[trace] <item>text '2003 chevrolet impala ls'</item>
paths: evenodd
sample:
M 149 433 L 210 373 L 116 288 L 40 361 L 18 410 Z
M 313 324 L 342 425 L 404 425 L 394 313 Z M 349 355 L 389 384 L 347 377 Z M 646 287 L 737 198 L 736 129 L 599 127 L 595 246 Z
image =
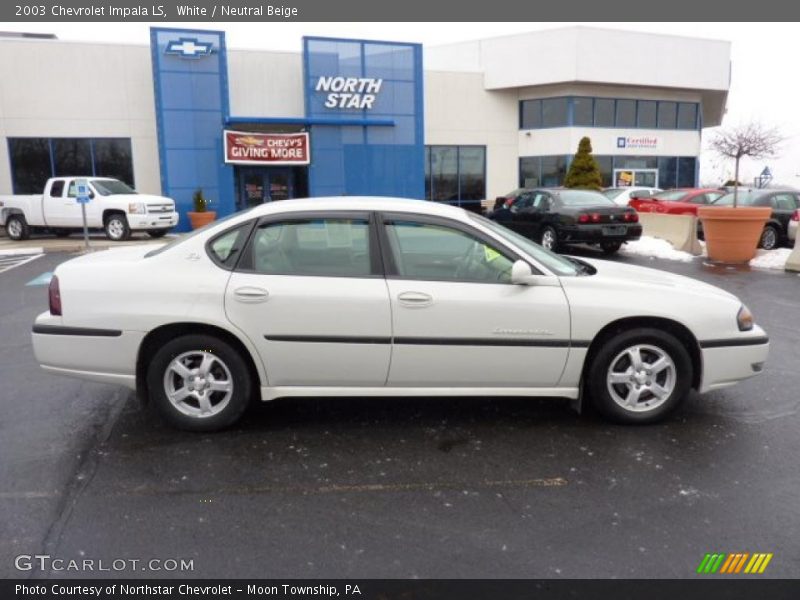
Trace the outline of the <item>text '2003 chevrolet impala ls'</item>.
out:
M 769 349 L 768 337 L 737 297 L 710 285 L 660 271 L 599 260 L 564 258 L 491 221 L 459 209 L 422 201 L 379 198 L 322 198 L 266 204 L 231 216 L 170 244 L 107 250 L 71 260 L 57 267 L 50 286 L 50 310 L 36 317 L 32 337 L 37 360 L 48 371 L 127 386 L 154 405 L 171 424 L 188 430 L 213 430 L 235 423 L 251 400 L 298 396 L 548 396 L 591 401 L 604 416 L 620 422 L 647 423 L 659 420 L 676 407 L 693 388 L 702 392 L 727 386 L 761 371 Z

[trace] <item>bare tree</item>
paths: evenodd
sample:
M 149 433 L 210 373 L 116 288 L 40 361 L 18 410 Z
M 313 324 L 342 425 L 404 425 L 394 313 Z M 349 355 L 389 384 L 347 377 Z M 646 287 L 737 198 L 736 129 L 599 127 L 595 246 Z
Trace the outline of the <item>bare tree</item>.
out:
M 773 157 L 777 154 L 780 145 L 785 139 L 775 127 L 767 127 L 761 123 L 752 121 L 719 132 L 711 142 L 711 148 L 722 157 L 735 159 L 735 172 L 734 181 L 738 183 L 740 161 L 742 157 L 749 157 L 755 159 L 760 159 Z M 734 190 L 734 207 L 738 206 L 738 185 Z

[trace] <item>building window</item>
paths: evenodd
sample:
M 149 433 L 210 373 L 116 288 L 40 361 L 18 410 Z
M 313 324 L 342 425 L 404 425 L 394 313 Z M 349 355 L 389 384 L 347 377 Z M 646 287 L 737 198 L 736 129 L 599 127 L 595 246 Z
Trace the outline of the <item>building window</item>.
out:
M 549 98 L 542 101 L 542 127 L 563 127 L 568 125 L 568 98 Z
M 614 120 L 615 102 L 613 99 L 601 98 L 596 98 L 594 104 L 594 127 L 614 127 Z
M 520 122 L 521 129 L 530 129 L 541 128 L 542 124 L 542 100 L 526 100 L 521 102 L 521 124 Z
M 613 156 L 599 155 L 594 157 L 599 165 L 602 177 L 602 187 L 611 187 L 613 179 Z
M 643 101 L 641 100 L 637 102 L 637 125 L 641 128 L 656 128 L 657 120 L 656 121 L 657 101 Z
M 134 182 L 131 140 L 126 138 L 8 138 L 9 152 L 14 194 L 34 194 L 42 192 L 48 178 L 60 176 L 99 176 L 116 178 L 133 187 Z
M 426 199 L 457 204 L 484 200 L 486 192 L 486 146 L 427 146 L 426 151 Z
M 14 194 L 31 194 L 42 193 L 47 179 L 52 176 L 52 166 L 49 140 L 45 138 L 9 138 L 9 153 Z
M 692 130 L 697 129 L 697 113 L 698 105 L 695 103 L 680 102 L 678 106 L 677 129 L 685 129 Z
M 621 99 L 616 101 L 616 113 L 615 126 L 621 128 L 632 128 L 636 127 L 636 101 L 634 100 Z
M 695 187 L 696 183 L 696 175 L 697 159 L 694 157 L 679 157 L 678 160 L 677 187 Z
M 658 187 L 665 190 L 676 187 L 677 177 L 677 157 L 660 157 L 658 160 Z
M 673 102 L 658 102 L 658 129 L 676 129 L 677 125 L 677 103 Z
M 589 127 L 593 126 L 593 98 L 577 97 L 573 99 L 573 125 Z
M 527 188 L 533 188 L 541 186 L 541 161 L 540 157 L 524 157 L 520 159 L 520 176 L 519 181 L 520 187 Z
M 539 187 L 556 187 L 562 185 L 566 174 L 568 157 L 563 155 L 549 155 L 551 156 L 531 157 L 522 157 L 520 160 L 520 186 L 528 188 Z

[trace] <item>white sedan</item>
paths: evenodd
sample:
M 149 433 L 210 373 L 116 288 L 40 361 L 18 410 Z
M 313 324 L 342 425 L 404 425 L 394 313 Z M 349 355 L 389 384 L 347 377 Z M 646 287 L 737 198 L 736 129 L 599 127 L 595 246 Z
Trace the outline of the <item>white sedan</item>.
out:
M 494 222 L 460 209 L 423 201 L 380 198 L 321 198 L 270 203 L 227 217 L 172 243 L 107 250 L 67 261 L 57 268 L 49 289 L 50 310 L 37 316 L 32 335 L 36 357 L 46 371 L 127 386 L 151 403 L 174 427 L 210 431 L 235 423 L 252 399 L 306 396 L 539 396 L 569 398 L 579 407 L 585 396 L 609 419 L 630 423 L 656 422 L 676 407 L 692 389 L 703 392 L 728 386 L 761 372 L 768 353 L 768 338 L 736 296 L 708 284 L 655 270 L 592 259 L 575 259 L 556 255 Z

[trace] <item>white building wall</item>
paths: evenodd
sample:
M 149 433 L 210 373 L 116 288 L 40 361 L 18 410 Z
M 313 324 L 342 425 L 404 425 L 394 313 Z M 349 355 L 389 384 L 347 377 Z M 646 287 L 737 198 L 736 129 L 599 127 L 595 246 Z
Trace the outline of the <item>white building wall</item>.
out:
M 302 55 L 298 53 L 286 53 L 243 50 L 228 50 L 229 97 L 231 114 L 238 116 L 271 117 L 304 117 L 303 77 Z
M 131 137 L 136 188 L 145 193 L 160 193 L 160 177 L 151 62 L 148 46 L 82 43 L 44 40 L 1 39 L 0 47 L 0 137 Z M 12 193 L 12 186 L 7 144 L 0 144 L 0 193 Z
M 487 93 L 483 88 L 483 75 L 479 73 L 457 72 L 437 72 L 427 71 L 424 80 L 425 108 L 425 145 L 486 145 L 486 172 L 487 198 L 492 198 L 505 193 L 517 187 L 518 173 L 518 100 L 516 91 Z
M 699 156 L 701 148 L 700 132 L 691 131 L 636 129 L 596 128 L 571 127 L 562 128 L 528 130 L 518 131 L 519 149 L 519 156 L 573 155 L 577 150 L 581 138 L 585 136 L 590 138 L 594 155 L 639 156 Z M 632 147 L 620 148 L 616 146 L 618 137 L 639 138 L 648 138 L 656 140 L 655 147 Z

